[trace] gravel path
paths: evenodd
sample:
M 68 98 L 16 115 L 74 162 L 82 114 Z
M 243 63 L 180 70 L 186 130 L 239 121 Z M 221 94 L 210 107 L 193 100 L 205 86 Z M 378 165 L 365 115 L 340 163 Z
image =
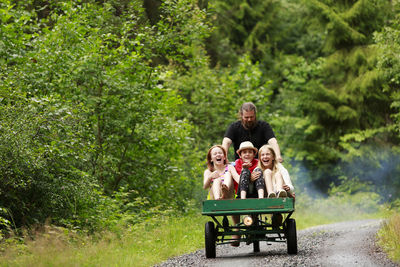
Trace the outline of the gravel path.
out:
M 228 245 L 217 246 L 217 258 L 213 259 L 206 259 L 204 249 L 193 253 L 173 258 L 159 265 L 159 267 L 174 266 L 230 266 L 264 266 L 273 265 L 274 267 L 283 266 L 391 266 L 400 266 L 391 262 L 381 250 L 375 245 L 376 234 L 382 222 L 381 220 L 364 220 L 360 221 L 352 221 L 314 227 L 297 232 L 298 240 L 298 255 L 287 255 L 287 248 L 285 243 L 273 243 L 269 245 L 265 242 L 260 243 L 260 253 L 253 253 L 253 245 L 246 246 L 243 242 L 238 248 L 234 248 Z

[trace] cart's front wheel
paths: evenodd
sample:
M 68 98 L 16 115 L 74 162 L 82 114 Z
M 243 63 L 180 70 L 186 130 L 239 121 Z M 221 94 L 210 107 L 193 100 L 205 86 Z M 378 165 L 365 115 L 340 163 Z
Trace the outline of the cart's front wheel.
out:
M 214 224 L 214 223 L 210 221 L 205 224 L 205 244 L 206 258 L 215 258 L 216 256 L 216 236 Z
M 296 224 L 295 219 L 290 218 L 290 219 L 287 220 L 286 230 L 287 248 L 288 254 L 297 254 L 298 250 L 297 245 L 297 239 Z

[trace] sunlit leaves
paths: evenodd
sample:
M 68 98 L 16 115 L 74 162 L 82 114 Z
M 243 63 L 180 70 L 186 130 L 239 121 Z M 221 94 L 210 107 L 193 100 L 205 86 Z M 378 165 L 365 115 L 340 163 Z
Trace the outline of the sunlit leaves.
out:
M 193 180 L 191 175 L 198 170 L 191 163 L 198 156 L 182 153 L 193 149 L 189 135 L 192 127 L 180 114 L 182 100 L 175 90 L 163 86 L 160 77 L 167 65 L 171 65 L 171 70 L 189 68 L 198 58 L 202 40 L 207 34 L 208 25 L 204 22 L 205 14 L 191 1 L 166 1 L 162 6 L 161 17 L 156 25 L 150 25 L 141 1 L 118 2 L 108 1 L 101 3 L 93 1 L 77 2 L 59 1 L 45 7 L 47 13 L 35 14 L 43 10 L 40 6 L 32 11 L 31 20 L 24 9 L 31 10 L 31 3 L 14 5 L 2 3 L 1 8 L 2 20 L 0 36 L 2 71 L 0 82 L 3 123 L 1 128 L 2 140 L 0 152 L 3 162 L 3 179 L 2 192 L 8 192 L 0 206 L 13 205 L 11 210 L 23 225 L 22 217 L 27 216 L 34 221 L 42 221 L 50 215 L 60 222 L 77 225 L 96 224 L 95 220 L 100 218 L 92 215 L 99 203 L 96 198 L 102 190 L 110 196 L 121 186 L 136 189 L 129 197 L 132 201 L 140 195 L 148 194 L 147 206 L 157 203 L 166 207 L 183 207 L 186 200 L 192 198 Z M 25 25 L 35 19 L 36 23 Z M 173 201 L 165 202 L 166 197 Z

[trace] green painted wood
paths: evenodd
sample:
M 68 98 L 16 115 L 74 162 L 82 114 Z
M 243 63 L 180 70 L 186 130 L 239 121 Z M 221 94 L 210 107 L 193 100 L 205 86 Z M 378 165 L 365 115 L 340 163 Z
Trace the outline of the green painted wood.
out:
M 288 213 L 294 211 L 294 202 L 293 198 L 276 198 L 272 199 L 251 199 L 219 200 L 209 200 L 203 201 L 203 206 L 202 215 L 212 215 L 214 216 L 227 215 L 258 214 L 283 213 Z

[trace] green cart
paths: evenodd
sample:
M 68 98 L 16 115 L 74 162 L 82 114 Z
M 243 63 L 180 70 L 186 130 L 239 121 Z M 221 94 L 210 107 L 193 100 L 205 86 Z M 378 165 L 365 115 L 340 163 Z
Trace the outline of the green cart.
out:
M 219 200 L 209 200 L 203 201 L 203 206 L 202 215 L 210 216 L 214 221 L 208 221 L 205 225 L 205 249 L 207 258 L 216 258 L 216 245 L 230 244 L 240 242 L 244 242 L 247 244 L 253 244 L 254 252 L 260 252 L 260 242 L 264 241 L 269 242 L 287 242 L 287 250 L 289 254 L 297 254 L 297 241 L 296 224 L 295 219 L 290 218 L 295 209 L 293 198 L 270 198 L 268 199 L 251 199 Z M 237 215 L 244 219 L 236 225 L 232 225 L 228 217 Z M 231 235 L 238 235 L 241 239 L 234 239 Z M 271 223 L 267 218 L 271 217 Z M 271 213 L 273 216 L 266 216 Z

